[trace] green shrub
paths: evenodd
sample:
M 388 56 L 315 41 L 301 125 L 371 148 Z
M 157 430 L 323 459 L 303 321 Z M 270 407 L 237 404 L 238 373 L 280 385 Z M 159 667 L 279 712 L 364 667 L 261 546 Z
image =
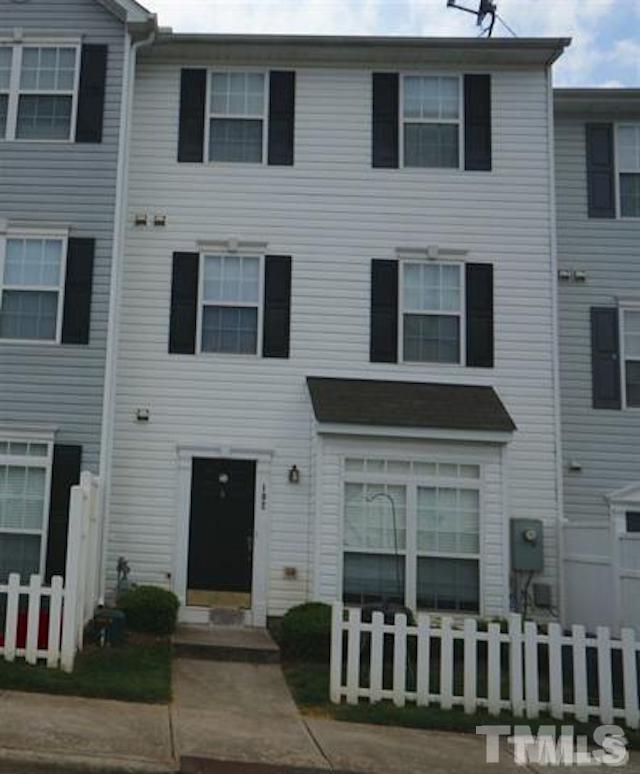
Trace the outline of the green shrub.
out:
M 321 603 L 307 603 L 290 609 L 283 618 L 280 633 L 280 643 L 283 656 L 289 660 L 299 660 L 317 662 L 328 662 L 330 658 L 331 634 L 331 606 Z
M 164 635 L 173 633 L 176 625 L 179 601 L 174 593 L 155 586 L 139 586 L 124 593 L 121 597 L 118 604 L 125 614 L 127 627 L 135 631 Z

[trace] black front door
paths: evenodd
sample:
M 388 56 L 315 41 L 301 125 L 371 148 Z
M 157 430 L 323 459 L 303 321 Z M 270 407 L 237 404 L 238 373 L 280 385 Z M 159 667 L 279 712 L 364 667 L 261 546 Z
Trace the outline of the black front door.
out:
M 256 463 L 252 461 L 217 459 L 193 458 L 188 567 L 188 589 L 233 592 L 251 592 L 252 573 Z

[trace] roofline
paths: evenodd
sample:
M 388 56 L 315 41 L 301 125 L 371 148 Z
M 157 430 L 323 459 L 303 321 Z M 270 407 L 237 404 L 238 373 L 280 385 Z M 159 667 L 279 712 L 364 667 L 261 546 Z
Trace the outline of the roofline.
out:
M 626 100 L 640 99 L 640 87 L 611 87 L 595 87 L 573 88 L 561 87 L 563 88 L 554 88 L 554 99 L 558 102 L 583 99 L 585 100 L 598 99 L 611 99 Z
M 157 16 L 146 8 L 136 0 L 96 0 L 104 8 L 126 24 L 134 28 L 140 28 L 146 26 L 157 27 Z
M 554 92 L 554 106 L 557 114 L 572 115 L 586 115 L 615 118 L 636 117 L 640 116 L 640 88 L 556 88 Z
M 571 38 L 496 38 L 482 39 L 476 38 L 369 36 L 262 34 L 225 34 L 175 33 L 170 29 L 160 27 L 154 49 L 176 46 L 216 46 L 220 48 L 251 47 L 274 49 L 281 47 L 296 47 L 302 56 L 310 49 L 320 50 L 337 49 L 349 60 L 350 54 L 360 56 L 367 51 L 397 50 L 405 53 L 410 51 L 425 54 L 432 52 L 457 52 L 474 56 L 478 62 L 484 54 L 516 63 L 525 55 L 524 64 L 548 65 L 556 61 L 571 42 Z M 146 53 L 153 55 L 153 50 Z

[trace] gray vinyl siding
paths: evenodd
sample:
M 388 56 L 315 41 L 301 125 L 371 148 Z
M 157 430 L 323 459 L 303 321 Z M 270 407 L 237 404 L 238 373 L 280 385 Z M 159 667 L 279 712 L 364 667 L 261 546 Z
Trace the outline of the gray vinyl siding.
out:
M 96 239 L 90 337 L 89 346 L 24 345 L 0 341 L 0 424 L 47 424 L 57 426 L 56 442 L 83 444 L 83 468 L 96 470 L 98 465 L 108 309 L 124 44 L 124 26 L 95 0 L 36 0 L 23 4 L 0 0 L 0 36 L 20 26 L 26 37 L 35 33 L 81 35 L 83 43 L 108 44 L 108 67 L 103 140 L 101 144 L 0 142 L 0 219 L 26 221 L 31 224 L 52 223 L 69 227 L 71 237 L 92 237 Z
M 586 283 L 559 282 L 559 307 L 561 397 L 564 470 L 565 517 L 571 520 L 592 521 L 609 518 L 605 495 L 631 483 L 640 482 L 640 412 L 637 408 L 622 411 L 592 409 L 590 331 L 590 306 L 616 306 L 620 297 L 640 297 L 640 221 L 588 219 L 585 144 L 585 118 L 559 118 L 556 122 L 556 167 L 558 218 L 558 252 L 560 269 L 586 271 Z M 573 459 L 582 466 L 582 472 L 569 472 L 568 465 Z

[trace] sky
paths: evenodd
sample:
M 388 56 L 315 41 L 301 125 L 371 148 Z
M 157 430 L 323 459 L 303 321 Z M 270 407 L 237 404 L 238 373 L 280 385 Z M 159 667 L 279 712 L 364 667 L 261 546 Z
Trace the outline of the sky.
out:
M 160 25 L 172 27 L 177 32 L 220 33 L 260 33 L 449 36 L 475 37 L 478 33 L 473 16 L 446 7 L 446 0 L 142 0 L 143 4 L 158 15 Z M 572 37 L 573 43 L 555 67 L 554 82 L 561 86 L 609 86 L 640 87 L 640 0 L 496 0 L 499 15 L 519 37 L 538 36 Z M 493 36 L 510 37 L 511 33 L 498 20 Z M 477 8 L 479 0 L 456 0 L 461 4 Z

